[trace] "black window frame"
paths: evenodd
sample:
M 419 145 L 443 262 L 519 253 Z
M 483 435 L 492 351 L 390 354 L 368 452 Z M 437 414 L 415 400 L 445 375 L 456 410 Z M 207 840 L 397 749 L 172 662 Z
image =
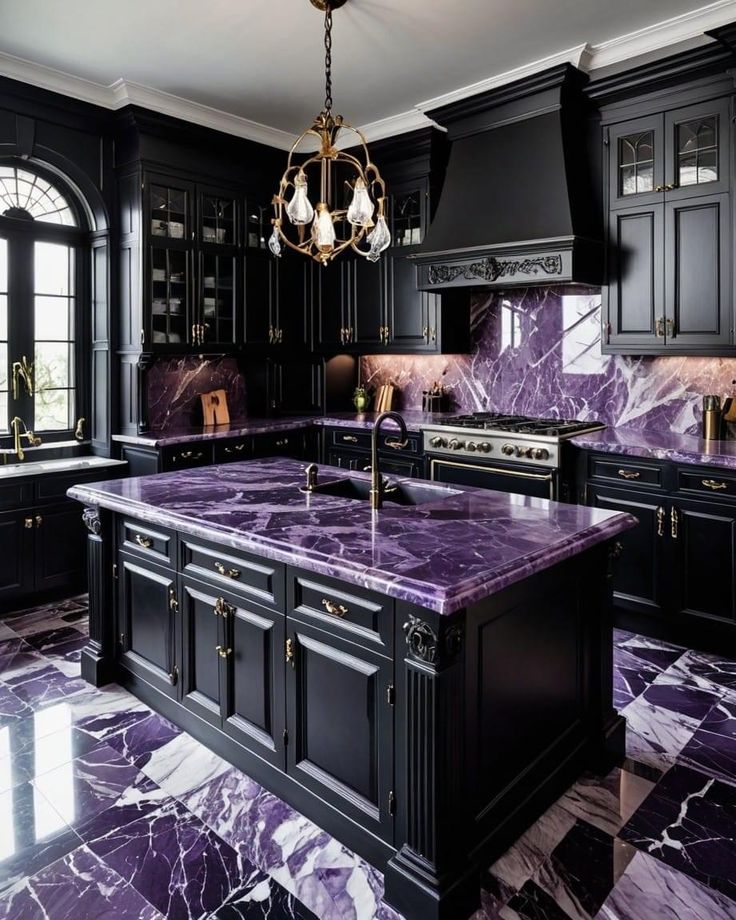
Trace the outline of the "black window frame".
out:
M 34 243 L 41 242 L 67 245 L 74 248 L 74 370 L 75 406 L 74 417 L 68 429 L 38 432 L 46 445 L 72 441 L 81 444 L 75 437 L 76 423 L 81 418 L 90 419 L 89 383 L 91 303 L 90 275 L 91 261 L 91 230 L 85 213 L 72 189 L 55 173 L 26 160 L 0 159 L 3 165 L 15 166 L 25 171 L 35 173 L 56 187 L 67 200 L 77 223 L 75 227 L 19 217 L 10 217 L 0 214 L 0 238 L 7 240 L 8 288 L 8 353 L 7 357 L 8 403 L 7 425 L 17 415 L 33 429 L 34 398 L 27 395 L 21 381 L 17 401 L 12 398 L 12 364 L 23 356 L 13 350 L 26 342 L 31 351 L 26 357 L 33 362 L 34 322 Z M 0 431 L 0 449 L 13 448 L 13 432 Z M 89 439 L 85 426 L 84 441 Z

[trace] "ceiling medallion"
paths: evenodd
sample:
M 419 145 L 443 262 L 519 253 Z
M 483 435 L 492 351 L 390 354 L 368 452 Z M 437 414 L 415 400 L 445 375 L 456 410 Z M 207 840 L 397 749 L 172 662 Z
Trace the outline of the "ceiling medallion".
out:
M 392 241 L 386 217 L 386 187 L 378 169 L 371 161 L 365 135 L 342 120 L 342 116 L 332 114 L 332 11 L 342 6 L 348 0 L 309 0 L 313 5 L 325 13 L 325 107 L 308 129 L 299 136 L 290 151 L 287 166 L 273 201 L 274 213 L 269 248 L 274 255 L 281 256 L 282 244 L 325 265 L 349 247 L 375 263 Z M 358 147 L 357 154 L 338 149 L 337 140 L 345 131 L 356 135 L 350 149 Z M 316 206 L 312 205 L 309 196 L 310 178 L 320 191 Z M 318 143 L 318 152 L 313 152 L 315 138 Z M 364 240 L 368 248 L 360 248 Z

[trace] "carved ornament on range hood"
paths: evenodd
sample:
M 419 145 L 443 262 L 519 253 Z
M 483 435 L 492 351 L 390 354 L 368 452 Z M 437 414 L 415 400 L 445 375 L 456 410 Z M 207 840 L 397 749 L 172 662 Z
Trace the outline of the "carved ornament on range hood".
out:
M 449 131 L 450 155 L 438 209 L 419 253 L 414 256 L 420 290 L 580 282 L 600 285 L 603 272 L 601 220 L 588 158 L 589 104 L 582 93 L 588 77 L 567 63 L 517 82 L 427 113 Z

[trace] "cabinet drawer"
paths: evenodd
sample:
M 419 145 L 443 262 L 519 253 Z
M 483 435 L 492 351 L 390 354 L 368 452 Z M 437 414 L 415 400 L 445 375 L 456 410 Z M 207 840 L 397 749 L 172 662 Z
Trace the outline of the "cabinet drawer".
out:
M 68 472 L 60 475 L 46 474 L 39 476 L 36 481 L 36 494 L 38 502 L 49 502 L 67 499 L 67 491 L 74 486 L 88 482 L 98 482 L 121 477 L 117 467 L 106 468 L 102 467 L 92 471 L 86 471 Z
M 167 567 L 173 567 L 175 560 L 175 536 L 171 531 L 131 519 L 121 518 L 119 525 L 119 545 L 120 549 L 140 557 L 145 558 Z
M 330 429 L 328 437 L 328 446 L 333 447 L 370 450 L 371 446 L 371 433 L 368 431 L 354 430 L 340 428 L 336 429 Z
M 421 437 L 416 434 L 409 434 L 405 445 L 401 442 L 398 430 L 382 429 L 379 439 L 379 452 L 390 454 L 408 454 L 415 455 L 421 453 Z M 328 438 L 328 447 L 360 449 L 371 451 L 372 432 L 364 430 L 341 429 L 331 429 Z M 401 443 L 401 447 L 391 446 Z
M 719 470 L 710 470 L 693 466 L 678 469 L 677 479 L 679 491 L 698 494 L 702 496 L 715 497 L 736 497 L 736 476 L 731 471 Z
M 191 468 L 211 464 L 213 456 L 212 442 L 199 442 L 193 444 L 172 446 L 162 449 L 162 463 L 164 471 Z
M 212 585 L 249 597 L 261 604 L 274 609 L 283 610 L 284 586 L 284 566 L 240 551 L 225 551 L 216 545 L 183 536 L 181 540 L 182 550 L 182 573 L 207 582 Z
M 252 456 L 252 438 L 245 436 L 243 438 L 230 441 L 214 441 L 214 463 L 224 463 L 247 459 Z
M 285 456 L 298 458 L 302 456 L 304 448 L 304 431 L 285 431 L 253 436 L 253 457 Z
M 629 482 L 633 485 L 663 488 L 663 469 L 659 466 L 618 459 L 604 459 L 593 457 L 590 461 L 590 474 L 592 478 L 613 481 L 622 484 Z
M 29 482 L 21 483 L 16 480 L 13 484 L 9 483 L 0 485 L 0 509 L 5 510 L 14 509 L 33 503 L 33 483 Z
M 355 586 L 347 586 L 342 582 L 309 573 L 301 573 L 289 568 L 288 581 L 288 616 L 299 619 L 360 645 L 390 656 L 393 654 L 393 601 L 389 598 Z

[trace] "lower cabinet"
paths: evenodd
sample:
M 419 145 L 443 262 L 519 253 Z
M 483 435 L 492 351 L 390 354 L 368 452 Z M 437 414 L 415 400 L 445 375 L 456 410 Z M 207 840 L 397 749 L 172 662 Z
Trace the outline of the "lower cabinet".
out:
M 645 632 L 651 631 L 674 642 L 723 654 L 736 654 L 736 476 L 731 472 L 696 466 L 678 467 L 673 464 L 635 463 L 623 457 L 614 462 L 594 457 L 587 466 L 594 474 L 587 484 L 587 503 L 601 508 L 635 515 L 640 525 L 618 538 L 623 550 L 614 575 L 614 595 L 619 625 Z M 599 480 L 616 476 L 625 480 L 630 477 L 634 485 L 603 485 Z M 652 483 L 649 488 L 638 485 L 639 481 Z
M 371 464 L 371 432 L 364 429 L 332 428 L 326 426 L 323 430 L 323 463 L 353 471 L 369 471 Z M 425 474 L 425 465 L 422 449 L 421 437 L 416 434 L 410 434 L 406 448 L 398 449 L 387 446 L 396 438 L 396 434 L 386 428 L 382 433 L 379 445 L 379 462 L 382 473 L 402 477 L 422 478 Z
M 83 579 L 86 567 L 86 532 L 82 526 L 79 505 L 75 502 L 64 502 L 48 507 L 38 507 L 34 515 L 36 548 L 35 555 L 36 566 L 35 589 L 41 591 L 63 588 Z
M 0 610 L 10 611 L 12 599 L 31 592 L 34 586 L 34 520 L 32 510 L 20 510 L 0 513 Z

